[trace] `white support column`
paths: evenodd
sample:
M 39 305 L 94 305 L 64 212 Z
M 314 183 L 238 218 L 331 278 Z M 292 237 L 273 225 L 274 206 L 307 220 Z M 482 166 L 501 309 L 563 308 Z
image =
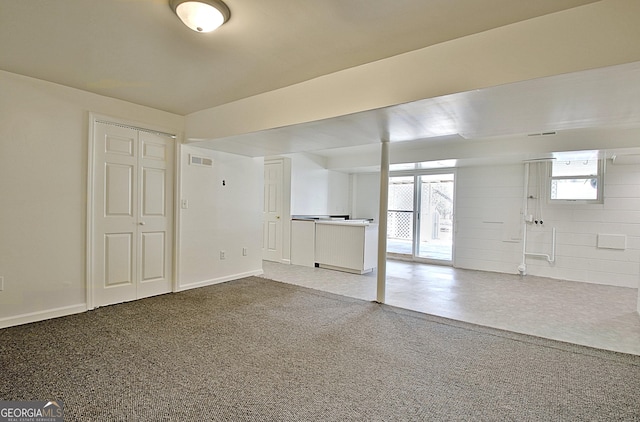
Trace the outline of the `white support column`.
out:
M 637 312 L 640 316 L 640 288 L 638 290 L 638 297 L 637 308 Z M 640 286 L 640 284 L 638 285 Z
M 379 223 L 378 230 L 378 251 L 377 274 L 377 302 L 381 303 L 385 302 L 386 285 L 387 231 L 388 201 L 389 175 L 389 141 L 384 138 L 381 142 L 381 160 L 380 183 Z

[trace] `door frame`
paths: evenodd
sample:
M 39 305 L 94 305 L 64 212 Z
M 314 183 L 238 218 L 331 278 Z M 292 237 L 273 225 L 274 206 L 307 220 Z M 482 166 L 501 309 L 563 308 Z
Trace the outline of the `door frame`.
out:
M 171 230 L 173 235 L 171 256 L 172 257 L 171 292 L 176 292 L 178 285 L 178 257 L 179 233 L 177 221 L 180 217 L 178 204 L 180 180 L 180 149 L 182 134 L 174 129 L 170 129 L 156 125 L 126 120 L 89 111 L 88 126 L 88 148 L 86 218 L 86 228 L 85 285 L 87 310 L 95 309 L 93 269 L 94 262 L 93 258 L 95 196 L 95 174 L 94 127 L 97 122 L 103 122 L 109 124 L 124 126 L 139 130 L 155 132 L 173 137 L 174 141 L 173 175 L 173 218 Z
M 420 204 L 422 201 L 422 191 L 420 183 L 421 176 L 430 175 L 453 174 L 452 222 L 451 233 L 451 260 L 441 260 L 432 258 L 422 257 L 416 254 L 419 249 L 419 243 L 421 239 L 420 234 L 422 221 L 418 214 L 422 213 L 421 205 L 414 206 L 414 217 L 417 222 L 414 226 L 413 253 L 413 259 L 417 262 L 421 262 L 438 265 L 449 266 L 454 266 L 455 253 L 456 213 L 456 185 L 457 175 L 455 169 L 434 170 L 432 170 L 416 173 L 414 179 L 415 187 L 414 191 L 415 199 L 415 204 Z
M 457 175 L 456 168 L 439 168 L 437 169 L 409 170 L 397 171 L 391 172 L 388 178 L 395 177 L 413 177 L 414 181 L 413 204 L 413 216 L 412 251 L 410 255 L 395 254 L 391 255 L 394 259 L 438 265 L 455 267 L 455 248 L 457 227 L 456 220 Z M 419 202 L 421 198 L 421 193 L 418 188 L 420 176 L 427 175 L 437 175 L 440 174 L 454 174 L 453 189 L 454 189 L 453 202 L 452 235 L 452 253 L 450 261 L 433 259 L 417 256 L 417 243 L 419 239 L 418 233 L 420 229 L 419 209 Z
M 282 251 L 279 262 L 286 264 L 291 264 L 291 173 L 292 171 L 291 158 L 279 156 L 269 156 L 264 158 L 263 165 L 269 162 L 281 162 L 283 167 L 282 182 L 282 226 L 281 230 L 282 240 Z

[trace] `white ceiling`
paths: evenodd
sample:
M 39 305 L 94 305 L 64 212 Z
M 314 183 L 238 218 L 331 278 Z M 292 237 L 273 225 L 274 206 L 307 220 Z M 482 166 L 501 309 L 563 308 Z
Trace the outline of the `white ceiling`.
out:
M 57 83 L 183 115 L 290 85 L 330 73 L 508 24 L 594 2 L 596 0 L 392 0 L 225 0 L 231 11 L 230 21 L 213 33 L 200 34 L 187 29 L 172 12 L 166 0 L 2 0 L 0 4 L 0 69 Z
M 231 11 L 231 20 L 212 34 L 198 34 L 183 26 L 164 0 L 4 0 L 0 2 L 0 69 L 183 115 L 213 107 L 308 80 L 334 72 L 483 31 L 597 1 L 595 0 L 320 0 L 225 0 Z M 351 171 L 376 168 L 380 138 L 392 140 L 392 158 L 397 162 L 426 161 L 442 165 L 465 162 L 491 162 L 508 155 L 512 159 L 528 159 L 543 152 L 527 133 L 558 132 L 553 142 L 546 138 L 545 150 L 551 151 L 555 141 L 560 149 L 579 139 L 591 139 L 589 146 L 606 150 L 608 141 L 601 128 L 640 127 L 640 62 L 473 91 L 325 120 L 203 142 L 201 146 L 224 152 L 249 156 L 264 156 L 305 151 L 324 156 L 329 168 Z M 625 133 L 619 147 L 633 147 L 633 136 Z

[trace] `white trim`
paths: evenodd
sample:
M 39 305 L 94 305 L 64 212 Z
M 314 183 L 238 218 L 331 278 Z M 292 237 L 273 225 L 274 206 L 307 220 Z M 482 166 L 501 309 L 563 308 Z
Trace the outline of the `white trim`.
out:
M 116 122 L 109 118 L 104 119 L 98 118 L 93 122 L 97 123 L 101 123 L 118 127 L 136 130 L 136 131 L 148 133 L 162 136 L 166 136 L 176 140 L 176 135 L 171 133 L 145 128 L 146 125 L 140 126 L 136 124 L 129 124 Z
M 35 312 L 8 317 L 0 319 L 0 329 L 20 325 L 56 318 L 85 312 L 87 311 L 87 306 L 84 304 L 77 304 L 79 305 L 74 305 Z
M 94 131 L 95 123 L 98 118 L 94 113 L 89 112 L 88 137 L 88 153 L 87 176 L 86 209 L 86 238 L 85 253 L 86 303 L 86 308 L 89 310 L 94 309 L 93 286 L 93 279 L 92 275 L 93 263 L 93 244 L 94 222 L 93 214 L 94 204 L 93 188 L 95 179 L 94 158 Z
M 553 161 L 550 166 L 548 161 L 544 161 L 546 167 L 546 178 L 545 182 L 542 186 L 549 190 L 542 193 L 544 196 L 548 205 L 562 205 L 566 204 L 591 205 L 604 204 L 605 196 L 605 186 L 606 158 L 597 158 L 597 175 L 594 177 L 590 175 L 562 176 L 553 176 Z M 561 198 L 557 199 L 551 198 L 553 181 L 558 180 L 589 180 L 595 178 L 597 181 L 597 188 L 596 186 L 597 195 L 597 199 L 569 199 Z
M 148 132 L 152 132 L 169 136 L 177 140 L 180 133 L 178 129 L 165 127 L 159 125 L 136 121 L 128 120 L 121 118 L 106 115 L 92 112 L 88 112 L 91 118 L 90 122 L 92 125 L 96 122 L 101 122 L 107 124 L 114 124 Z
M 283 197 L 282 202 L 282 213 L 283 219 L 282 234 L 283 238 L 281 256 L 281 262 L 284 264 L 290 264 L 291 252 L 291 203 L 292 181 L 292 159 L 288 157 L 283 157 L 282 160 L 283 165 L 282 192 Z
M 362 274 L 367 274 L 373 272 L 373 268 L 365 270 L 359 270 L 351 268 L 337 266 L 324 264 L 318 264 L 318 268 L 328 269 L 340 271 L 355 274 L 364 275 Z
M 179 286 L 178 291 L 183 291 L 207 286 L 221 283 L 252 276 L 259 276 L 265 273 L 261 268 L 260 270 L 256 270 L 222 277 L 213 279 L 205 280 L 198 282 L 190 283 L 185 285 Z
M 173 278 L 170 291 L 175 292 L 179 291 L 179 269 L 181 245 L 180 232 L 182 217 L 180 204 L 182 197 L 182 185 L 181 181 L 182 169 L 182 134 L 180 133 L 176 138 L 174 144 L 174 202 L 174 219 L 173 223 L 174 227 L 173 238 L 173 246 L 174 250 L 173 257 Z
M 282 165 L 281 193 L 281 235 L 282 239 L 279 256 L 277 260 L 268 259 L 268 260 L 288 265 L 291 263 L 291 174 L 291 158 L 278 156 L 264 157 L 263 166 L 278 163 Z M 265 259 L 264 247 L 262 250 L 262 258 Z M 263 216 L 263 224 L 264 222 L 264 214 Z M 264 238 L 263 243 L 264 246 Z

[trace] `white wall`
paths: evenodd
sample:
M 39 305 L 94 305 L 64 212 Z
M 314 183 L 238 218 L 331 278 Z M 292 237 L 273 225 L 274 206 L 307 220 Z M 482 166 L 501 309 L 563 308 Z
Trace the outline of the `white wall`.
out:
M 142 127 L 149 126 L 165 128 L 167 132 L 182 133 L 184 117 L 10 73 L 0 71 L 0 276 L 4 278 L 4 289 L 0 293 L 0 328 L 78 312 L 86 311 L 86 208 L 89 111 L 136 123 Z M 184 231 L 180 236 L 180 258 L 179 288 L 184 289 L 261 272 L 262 198 L 262 160 L 203 151 L 214 159 L 213 169 L 189 167 L 186 163 L 188 152 L 199 149 L 182 145 L 181 155 L 182 183 L 180 187 L 184 198 L 189 199 L 189 208 L 178 213 L 176 221 Z M 219 261 L 219 250 L 225 250 L 227 259 Z M 248 247 L 248 256 L 242 256 L 242 247 Z M 222 188 L 221 179 L 227 182 Z
M 637 165 L 608 165 L 605 176 L 604 193 L 604 203 L 587 205 L 571 204 L 543 205 L 544 229 L 534 227 L 529 233 L 528 248 L 535 249 L 550 249 L 549 231 L 554 225 L 557 229 L 557 257 L 555 265 L 549 265 L 543 260 L 527 259 L 527 271 L 533 274 L 558 278 L 634 288 L 638 286 L 640 271 L 640 169 Z M 603 234 L 626 235 L 626 247 L 622 249 L 612 249 L 597 247 L 598 237 Z
M 326 160 L 316 155 L 305 153 L 284 155 L 291 158 L 291 215 L 324 215 L 349 214 L 349 174 L 326 169 Z
M 515 165 L 459 168 L 456 175 L 456 186 L 454 255 L 456 267 L 481 270 L 511 273 L 517 273 L 517 267 L 520 263 L 522 249 L 519 219 L 523 196 L 523 164 Z
M 527 257 L 527 274 L 560 279 L 636 288 L 640 277 L 640 168 L 636 165 L 608 165 L 605 177 L 605 204 L 564 204 L 550 205 L 543 201 L 544 226 L 530 226 L 528 230 L 527 250 L 531 252 L 551 253 L 551 227 L 557 228 L 556 263 L 550 264 L 543 259 Z M 524 163 L 509 165 L 462 167 L 457 170 L 456 191 L 456 223 L 454 261 L 455 267 L 518 274 L 517 269 L 522 260 L 522 215 L 524 176 Z M 354 205 L 360 215 L 371 214 L 377 218 L 379 174 L 359 174 L 351 176 L 356 180 Z M 626 235 L 626 248 L 622 250 L 597 248 L 598 234 Z
M 357 218 L 370 218 L 377 222 L 379 221 L 380 177 L 379 173 L 368 173 L 364 174 L 355 174 L 351 176 L 352 180 L 352 191 L 353 215 Z
M 186 145 L 181 146 L 181 179 L 180 200 L 188 200 L 188 209 L 180 209 L 180 260 L 179 289 L 182 290 L 262 273 L 262 220 L 263 188 L 263 158 L 250 158 L 218 152 Z M 206 167 L 189 164 L 189 154 L 213 158 L 213 167 Z M 225 260 L 220 260 L 220 251 L 225 251 Z M 247 256 L 242 255 L 243 248 L 247 248 Z
M 605 177 L 605 198 L 603 204 L 582 204 L 576 203 L 550 204 L 544 199 L 541 204 L 544 225 L 529 225 L 527 229 L 527 252 L 550 254 L 551 250 L 551 234 L 553 226 L 557 229 L 556 252 L 556 262 L 550 265 L 544 258 L 526 257 L 527 274 L 569 280 L 636 288 L 640 275 L 640 169 L 631 165 L 608 165 Z M 455 260 L 456 267 L 513 273 L 517 273 L 517 265 L 522 259 L 522 230 L 521 218 L 524 178 L 524 164 L 510 166 L 476 167 L 461 168 L 458 172 L 456 253 Z M 622 250 L 601 248 L 596 245 L 600 234 L 626 235 L 626 248 Z
M 4 290 L 0 292 L 0 327 L 86 310 L 85 279 L 86 207 L 89 111 L 165 128 L 176 133 L 183 131 L 183 117 L 27 77 L 0 71 L 0 276 L 4 277 Z

